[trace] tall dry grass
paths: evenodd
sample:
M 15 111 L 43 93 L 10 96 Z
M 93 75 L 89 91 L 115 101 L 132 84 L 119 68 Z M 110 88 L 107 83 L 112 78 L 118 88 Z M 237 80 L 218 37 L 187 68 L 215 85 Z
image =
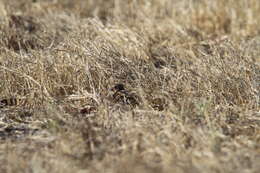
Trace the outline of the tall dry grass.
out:
M 0 7 L 0 125 L 0 172 L 259 172 L 260 152 L 259 148 L 260 130 L 259 110 L 260 50 L 260 3 L 256 0 L 222 0 L 214 1 L 198 0 L 194 1 L 158 0 L 145 1 L 129 0 L 125 1 L 115 0 L 102 1 L 36 0 L 30 1 L 0 0 Z

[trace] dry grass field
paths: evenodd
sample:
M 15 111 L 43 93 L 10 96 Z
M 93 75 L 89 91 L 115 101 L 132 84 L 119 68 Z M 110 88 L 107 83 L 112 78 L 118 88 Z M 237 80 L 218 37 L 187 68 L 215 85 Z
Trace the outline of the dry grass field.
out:
M 37 0 L 0 0 L 0 173 L 161 173 L 260 173 L 260 168 L 260 0 L 182 0 Z

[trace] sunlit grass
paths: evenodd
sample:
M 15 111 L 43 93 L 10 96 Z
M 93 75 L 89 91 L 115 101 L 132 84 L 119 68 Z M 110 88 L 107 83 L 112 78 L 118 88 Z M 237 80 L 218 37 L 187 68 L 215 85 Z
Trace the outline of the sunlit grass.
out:
M 254 0 L 208 1 L 204 0 L 192 1 L 162 0 L 140 1 L 129 0 L 125 1 L 115 0 L 76 1 L 62 0 L 53 1 L 43 0 L 28 1 L 2 0 L 0 4 L 0 161 L 0 172 L 38 172 L 43 170 L 47 172 L 138 172 L 259 172 L 260 154 L 259 150 L 260 128 L 259 112 L 260 80 L 260 1 Z

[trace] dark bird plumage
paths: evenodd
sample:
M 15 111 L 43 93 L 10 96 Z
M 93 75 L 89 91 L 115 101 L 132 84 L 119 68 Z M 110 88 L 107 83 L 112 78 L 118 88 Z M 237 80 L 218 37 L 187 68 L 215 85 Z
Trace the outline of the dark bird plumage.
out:
M 138 96 L 134 93 L 130 91 L 125 89 L 125 85 L 123 84 L 117 84 L 111 89 L 113 92 L 112 96 L 113 102 L 118 103 L 126 104 L 134 107 L 138 106 L 140 104 L 140 100 Z

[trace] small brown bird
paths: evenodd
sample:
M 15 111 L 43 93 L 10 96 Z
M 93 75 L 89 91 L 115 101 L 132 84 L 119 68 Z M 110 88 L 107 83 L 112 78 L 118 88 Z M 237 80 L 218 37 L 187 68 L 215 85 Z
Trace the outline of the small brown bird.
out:
M 140 106 L 140 98 L 134 93 L 128 90 L 126 90 L 124 84 L 123 84 L 119 83 L 121 84 L 117 84 L 110 90 L 113 91 L 112 97 L 113 101 L 114 102 L 124 104 L 130 105 L 134 107 L 138 106 L 139 104 Z

